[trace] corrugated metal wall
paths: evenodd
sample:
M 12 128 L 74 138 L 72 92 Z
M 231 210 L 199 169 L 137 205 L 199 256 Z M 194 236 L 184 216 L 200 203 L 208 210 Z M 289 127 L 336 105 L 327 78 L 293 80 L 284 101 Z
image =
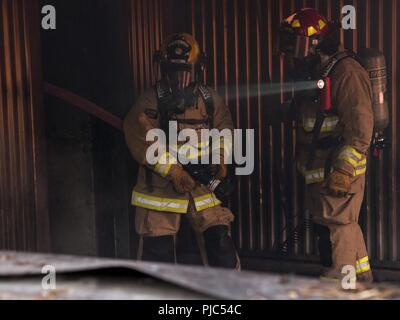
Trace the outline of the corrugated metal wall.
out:
M 288 98 L 282 93 L 267 96 L 263 93 L 284 81 L 284 61 L 273 53 L 273 49 L 280 20 L 298 8 L 307 6 L 317 8 L 330 19 L 339 19 L 342 6 L 348 4 L 355 5 L 357 12 L 357 30 L 342 31 L 341 38 L 346 47 L 355 51 L 367 47 L 375 47 L 383 51 L 387 59 L 389 79 L 389 103 L 392 121 L 386 133 L 391 141 L 391 148 L 387 150 L 377 159 L 370 159 L 366 195 L 361 214 L 361 221 L 369 251 L 376 265 L 389 266 L 399 266 L 400 222 L 398 209 L 399 193 L 399 156 L 398 142 L 399 130 L 397 124 L 400 120 L 397 110 L 398 99 L 399 49 L 398 34 L 400 30 L 400 3 L 395 0 L 362 0 L 345 1 L 341 0 L 311 1 L 287 0 L 283 1 L 269 0 L 165 0 L 159 17 L 159 1 L 144 1 L 134 0 L 133 15 L 136 31 L 132 34 L 138 57 L 133 56 L 136 85 L 140 92 L 144 84 L 150 84 L 151 49 L 155 43 L 151 30 L 164 30 L 156 34 L 157 41 L 160 33 L 164 36 L 169 32 L 184 31 L 194 34 L 208 55 L 207 83 L 213 85 L 225 98 L 231 110 L 238 128 L 254 128 L 256 132 L 256 169 L 252 176 L 236 178 L 237 192 L 230 202 L 231 207 L 237 216 L 234 235 L 241 253 L 249 257 L 261 257 L 274 256 L 273 244 L 276 238 L 286 238 L 287 232 L 280 233 L 287 222 L 291 228 L 304 218 L 303 201 L 303 188 L 296 174 L 294 163 L 295 133 L 290 123 L 284 123 L 278 116 L 279 103 Z M 301 240 L 289 248 L 289 256 L 313 260 L 316 256 L 314 239 L 308 229 Z M 151 6 L 158 8 L 151 14 Z M 149 40 L 143 38 L 147 33 Z
M 45 251 L 48 245 L 47 202 L 46 198 L 47 190 L 43 173 L 45 167 L 42 141 L 43 133 L 40 126 L 41 114 L 41 91 L 40 66 L 38 33 L 40 24 L 39 18 L 39 12 L 36 1 L 21 1 L 1 0 L 0 5 L 0 249 L 37 250 Z
M 157 74 L 153 67 L 152 58 L 153 53 L 159 48 L 163 35 L 163 4 L 166 1 L 158 0 L 151 0 L 145 1 L 129 0 L 131 9 L 131 19 L 129 45 L 134 78 L 134 92 L 138 94 L 153 84 L 156 80 Z

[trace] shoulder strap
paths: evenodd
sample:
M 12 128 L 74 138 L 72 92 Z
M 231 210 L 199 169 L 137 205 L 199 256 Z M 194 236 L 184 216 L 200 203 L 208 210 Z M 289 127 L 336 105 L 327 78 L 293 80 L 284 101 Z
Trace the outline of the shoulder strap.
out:
M 206 110 L 210 123 L 210 127 L 213 127 L 214 109 L 214 103 L 211 92 L 207 87 L 203 85 L 199 85 L 199 92 L 204 102 Z M 162 106 L 162 102 L 166 96 L 171 94 L 170 90 L 162 81 L 158 81 L 155 86 L 157 96 L 158 104 L 158 109 L 161 119 L 161 124 L 169 120 L 164 119 L 166 115 L 164 113 L 165 109 Z
M 162 81 L 158 81 L 155 86 L 155 89 L 157 97 L 157 106 L 158 112 L 160 117 L 159 118 L 160 127 L 165 133 L 168 137 L 168 129 L 169 115 L 166 109 L 167 108 L 163 108 L 163 103 L 165 103 L 165 98 L 171 93 L 169 87 L 166 86 Z
M 346 51 L 340 52 L 331 57 L 327 65 L 323 70 L 321 74 L 322 77 L 326 77 L 330 75 L 333 71 L 339 62 L 347 58 L 352 58 L 356 60 L 356 61 L 360 63 L 360 60 L 354 52 L 347 50 Z
M 159 101 L 166 97 L 170 92 L 169 88 L 161 81 L 157 81 L 156 86 L 155 84 L 155 88 L 157 95 L 157 97 Z
M 316 152 L 316 146 L 319 139 L 323 123 L 327 115 L 322 111 L 318 110 L 316 119 L 312 133 L 313 133 L 312 140 L 310 145 L 309 152 L 307 168 L 312 161 L 315 156 Z M 333 71 L 339 62 L 347 58 L 352 58 L 358 61 L 355 53 L 351 51 L 344 51 L 336 54 L 329 59 L 327 66 L 323 70 L 321 74 L 322 77 L 328 77 Z
M 199 91 L 202 98 L 204 102 L 206 109 L 207 114 L 209 118 L 210 125 L 211 129 L 213 127 L 214 113 L 214 103 L 211 92 L 210 91 L 207 87 L 203 85 L 199 85 Z

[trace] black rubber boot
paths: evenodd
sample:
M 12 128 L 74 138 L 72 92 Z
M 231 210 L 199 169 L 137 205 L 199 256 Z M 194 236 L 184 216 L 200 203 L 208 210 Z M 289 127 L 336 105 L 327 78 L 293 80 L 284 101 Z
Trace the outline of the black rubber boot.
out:
M 330 238 L 330 231 L 328 227 L 322 225 L 316 224 L 313 225 L 315 233 L 318 237 L 318 244 L 320 259 L 323 266 L 328 268 L 332 266 L 333 262 L 332 261 L 332 244 Z
M 208 260 L 208 264 L 213 267 L 233 268 L 231 269 L 237 268 L 237 257 L 235 248 L 232 240 L 229 234 L 229 230 L 227 226 L 222 225 L 218 226 L 211 227 L 204 232 L 203 234 Z
M 161 262 L 170 263 L 175 263 L 175 259 L 174 236 L 159 236 L 157 237 L 143 237 L 143 247 L 142 260 L 149 261 Z

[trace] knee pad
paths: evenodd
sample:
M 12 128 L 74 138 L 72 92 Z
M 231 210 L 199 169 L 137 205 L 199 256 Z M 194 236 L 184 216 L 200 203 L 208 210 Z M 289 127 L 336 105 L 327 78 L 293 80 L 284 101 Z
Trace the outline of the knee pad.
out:
M 331 267 L 333 263 L 332 260 L 332 244 L 330 238 L 330 231 L 328 227 L 322 225 L 316 224 L 314 224 L 314 230 L 318 237 L 318 245 L 320 258 L 321 262 L 324 267 Z
M 142 260 L 158 262 L 175 263 L 175 245 L 174 236 L 151 236 L 143 237 L 143 247 Z
M 224 225 L 217 226 L 211 227 L 204 232 L 203 235 L 208 258 L 208 262 L 210 266 L 227 268 L 235 268 L 237 264 L 237 259 L 236 250 L 234 246 L 233 242 L 229 234 L 229 228 Z

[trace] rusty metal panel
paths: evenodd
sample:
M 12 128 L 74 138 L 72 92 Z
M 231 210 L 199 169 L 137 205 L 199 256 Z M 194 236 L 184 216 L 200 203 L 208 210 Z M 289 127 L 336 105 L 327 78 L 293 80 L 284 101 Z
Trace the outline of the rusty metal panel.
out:
M 134 91 L 136 95 L 142 92 L 154 83 L 157 77 L 157 73 L 153 65 L 153 53 L 160 48 L 161 40 L 162 40 L 163 28 L 162 10 L 164 1 L 160 0 L 150 0 L 146 1 L 138 0 L 130 0 L 131 10 L 131 19 L 129 45 L 134 77 Z
M 41 90 L 39 44 L 39 9 L 36 1 L 10 1 L 5 0 L 0 2 L 0 247 L 9 249 L 26 250 L 46 250 L 48 244 L 46 184 L 44 177 L 44 157 L 42 141 L 43 134 L 40 121 L 41 117 Z
M 395 0 L 290 0 L 286 1 L 264 0 L 164 0 L 161 12 L 157 11 L 159 21 L 150 22 L 145 14 L 149 6 L 148 1 L 132 1 L 135 7 L 132 43 L 137 50 L 133 55 L 136 84 L 140 89 L 150 84 L 152 71 L 145 69 L 143 62 L 148 61 L 152 45 L 157 43 L 143 38 L 154 36 L 148 33 L 150 23 L 163 27 L 158 36 L 165 36 L 167 32 L 189 32 L 195 35 L 201 46 L 208 56 L 208 66 L 204 81 L 216 88 L 225 99 L 233 115 L 237 127 L 256 129 L 255 172 L 249 177 L 236 177 L 236 195 L 228 202 L 235 214 L 234 236 L 241 253 L 249 257 L 268 257 L 276 255 L 273 245 L 277 238 L 286 239 L 288 232 L 282 230 L 286 224 L 291 228 L 304 218 L 303 201 L 304 188 L 297 176 L 294 164 L 295 132 L 291 123 L 283 123 L 276 114 L 280 103 L 289 97 L 279 90 L 284 82 L 284 61 L 273 52 L 277 31 L 282 18 L 301 6 L 316 7 L 330 19 L 341 19 L 341 7 L 348 4 L 354 5 L 357 12 L 357 30 L 341 30 L 341 38 L 344 46 L 357 52 L 366 47 L 374 47 L 383 51 L 387 60 L 389 88 L 388 96 L 392 122 L 386 132 L 392 146 L 377 159 L 370 157 L 366 192 L 360 220 L 370 254 L 376 265 L 399 268 L 400 220 L 398 209 L 399 195 L 399 165 L 400 151 L 398 147 L 399 128 L 397 124 L 400 119 L 397 111 L 399 79 L 399 61 L 400 4 Z M 289 257 L 306 260 L 314 260 L 316 252 L 315 240 L 308 228 L 300 240 L 288 249 Z M 266 91 L 272 92 L 276 93 L 266 95 Z

